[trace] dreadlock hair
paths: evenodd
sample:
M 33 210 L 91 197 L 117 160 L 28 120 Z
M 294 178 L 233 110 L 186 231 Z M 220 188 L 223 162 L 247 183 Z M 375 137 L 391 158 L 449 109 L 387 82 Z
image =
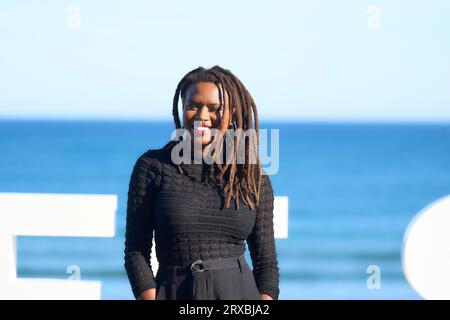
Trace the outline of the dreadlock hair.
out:
M 226 139 L 223 133 L 224 129 L 229 129 L 229 123 L 224 123 L 224 118 L 228 113 L 232 127 L 236 130 L 240 129 L 245 131 L 252 128 L 256 134 L 256 150 L 259 142 L 259 132 L 258 117 L 256 105 L 252 97 L 248 91 L 238 78 L 228 70 L 216 65 L 209 69 L 199 67 L 187 73 L 181 80 L 176 89 L 173 100 L 173 116 L 176 129 L 180 129 L 181 125 L 178 110 L 178 104 L 180 95 L 184 101 L 188 89 L 190 85 L 200 82 L 211 82 L 217 85 L 219 92 L 220 103 L 223 109 L 223 114 L 219 129 L 220 134 L 216 134 L 213 142 L 217 141 L 219 137 L 224 140 Z M 240 164 L 237 160 L 237 137 L 234 135 L 234 150 L 230 156 L 232 159 L 223 165 L 216 163 L 220 173 L 220 178 L 226 181 L 223 190 L 226 195 L 226 207 L 229 208 L 231 199 L 235 200 L 236 208 L 239 209 L 239 199 L 252 209 L 259 204 L 259 198 L 262 182 L 262 170 L 258 152 L 256 151 L 256 165 L 249 162 L 248 146 L 249 141 L 245 138 L 245 164 Z M 228 107 L 225 103 L 225 91 L 228 96 Z M 179 172 L 183 173 L 182 168 L 178 165 Z

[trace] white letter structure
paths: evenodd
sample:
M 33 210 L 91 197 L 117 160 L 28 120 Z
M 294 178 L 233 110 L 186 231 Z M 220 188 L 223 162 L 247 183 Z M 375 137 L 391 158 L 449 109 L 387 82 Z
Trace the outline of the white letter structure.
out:
M 0 211 L 1 215 L 0 232 L 0 299 L 101 299 L 101 281 L 91 281 L 52 279 L 17 278 L 17 269 L 16 236 L 46 236 L 69 237 L 113 237 L 115 233 L 115 213 L 117 209 L 117 195 L 47 194 L 20 193 L 0 193 Z M 63 274 L 67 270 L 61 270 Z

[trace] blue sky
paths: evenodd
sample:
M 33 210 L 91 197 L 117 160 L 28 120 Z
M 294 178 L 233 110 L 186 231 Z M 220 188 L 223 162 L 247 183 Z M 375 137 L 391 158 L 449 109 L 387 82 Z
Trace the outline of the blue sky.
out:
M 171 119 L 171 102 L 177 83 L 186 72 L 200 65 L 208 67 L 218 64 L 233 71 L 249 89 L 257 103 L 261 120 L 345 121 L 450 121 L 450 1 L 365 1 L 361 0 L 331 1 L 191 1 L 0 1 L 0 118 L 68 118 Z M 69 5 L 76 5 L 80 10 L 80 29 L 67 28 L 71 15 L 67 10 Z M 371 4 L 379 8 L 379 29 L 369 28 L 367 24 L 375 16 L 367 10 Z

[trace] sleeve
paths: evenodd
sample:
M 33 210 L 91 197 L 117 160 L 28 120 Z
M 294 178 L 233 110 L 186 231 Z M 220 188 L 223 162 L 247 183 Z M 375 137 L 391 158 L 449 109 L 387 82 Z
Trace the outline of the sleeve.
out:
M 152 194 L 158 174 L 154 166 L 150 165 L 151 159 L 145 158 L 141 156 L 134 166 L 130 179 L 127 204 L 126 224 L 125 237 L 124 264 L 133 293 L 136 299 L 143 292 L 151 288 L 156 288 L 156 282 L 151 268 L 150 257 L 152 247 L 153 233 L 154 226 L 153 221 Z
M 257 208 L 255 225 L 250 235 L 248 236 L 247 241 L 253 266 L 253 273 L 259 292 L 270 295 L 274 300 L 278 300 L 279 290 L 279 270 L 274 236 L 273 217 L 274 200 L 272 188 L 270 181 L 267 175 L 263 175 L 262 182 L 262 186 L 259 204 Z

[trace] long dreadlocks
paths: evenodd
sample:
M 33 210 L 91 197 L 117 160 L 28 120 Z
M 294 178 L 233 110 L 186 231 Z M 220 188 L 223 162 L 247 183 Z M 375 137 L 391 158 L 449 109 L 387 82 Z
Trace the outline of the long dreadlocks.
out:
M 224 109 L 219 129 L 221 139 L 226 139 L 223 133 L 225 129 L 229 129 L 229 123 L 224 123 L 225 116 L 230 114 L 230 121 L 234 130 L 242 129 L 244 132 L 249 129 L 254 129 L 256 136 L 256 146 L 258 145 L 259 137 L 258 115 L 256 105 L 253 99 L 248 91 L 238 78 L 228 70 L 216 65 L 209 69 L 199 67 L 191 71 L 184 76 L 177 86 L 173 100 L 173 116 L 176 129 L 180 129 L 181 125 L 178 110 L 178 104 L 180 95 L 185 100 L 187 90 L 190 85 L 200 82 L 212 82 L 216 84 L 219 90 L 219 96 L 221 105 Z M 226 195 L 226 207 L 229 208 L 231 199 L 235 201 L 237 210 L 239 207 L 239 198 L 245 204 L 249 205 L 252 209 L 259 204 L 259 198 L 262 182 L 262 171 L 258 151 L 255 156 L 256 160 L 256 165 L 249 162 L 249 156 L 248 149 L 249 141 L 245 138 L 245 164 L 240 164 L 237 160 L 237 147 L 238 141 L 236 136 L 234 136 L 234 143 L 235 147 L 232 153 L 232 160 L 227 162 L 223 165 L 217 163 L 220 173 L 220 177 L 225 179 L 226 183 L 223 190 Z M 228 106 L 224 103 L 225 99 L 225 92 L 228 96 Z M 213 142 L 217 141 L 219 137 L 216 135 Z

